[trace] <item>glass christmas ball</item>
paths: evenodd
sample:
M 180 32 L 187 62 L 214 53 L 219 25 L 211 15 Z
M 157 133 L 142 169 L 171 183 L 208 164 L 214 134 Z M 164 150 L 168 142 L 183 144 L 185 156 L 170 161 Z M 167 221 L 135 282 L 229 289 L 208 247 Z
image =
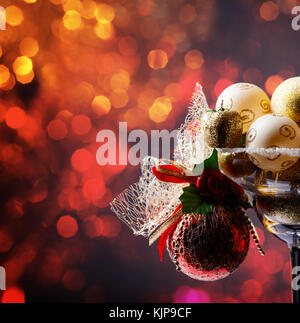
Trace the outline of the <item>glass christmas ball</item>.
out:
M 185 215 L 168 238 L 167 245 L 170 257 L 174 262 L 178 270 L 190 277 L 199 280 L 208 281 L 212 281 L 224 278 L 237 269 L 246 257 L 248 251 L 250 235 L 245 214 L 239 208 L 231 209 L 230 207 L 219 204 L 209 213 L 205 215 L 195 214 Z

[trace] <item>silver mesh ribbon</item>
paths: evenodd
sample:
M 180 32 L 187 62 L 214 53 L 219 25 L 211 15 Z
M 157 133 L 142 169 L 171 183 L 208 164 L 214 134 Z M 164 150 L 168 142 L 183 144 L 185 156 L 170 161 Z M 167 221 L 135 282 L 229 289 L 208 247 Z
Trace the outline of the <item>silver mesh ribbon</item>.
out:
M 141 175 L 139 181 L 126 189 L 113 200 L 111 204 L 111 208 L 114 213 L 133 230 L 135 235 L 141 235 L 147 238 L 162 224 L 168 220 L 175 210 L 179 203 L 179 198 L 183 191 L 181 190 L 189 184 L 178 184 L 162 182 L 156 179 L 151 168 L 165 163 L 169 165 L 169 161 L 148 156 L 143 159 L 141 166 Z M 201 127 L 201 120 L 202 116 L 209 108 L 201 85 L 197 83 L 195 89 L 187 115 L 184 122 L 180 127 L 177 136 L 177 143 L 174 154 L 174 162 L 179 165 L 190 171 L 193 169 L 194 164 L 199 164 L 211 155 L 212 149 L 206 146 L 203 138 L 203 130 Z

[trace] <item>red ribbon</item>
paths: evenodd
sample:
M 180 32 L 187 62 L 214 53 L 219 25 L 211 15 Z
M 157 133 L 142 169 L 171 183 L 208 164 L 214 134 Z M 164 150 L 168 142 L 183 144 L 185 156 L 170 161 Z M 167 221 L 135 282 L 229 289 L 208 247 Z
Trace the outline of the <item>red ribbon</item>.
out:
M 193 183 L 195 184 L 197 180 L 197 176 L 186 176 L 183 171 L 172 165 L 160 165 L 159 168 L 163 170 L 171 171 L 170 173 L 166 172 L 162 172 L 158 170 L 155 166 L 152 168 L 152 170 L 157 179 L 161 181 L 172 183 Z M 173 176 L 172 174 L 173 172 L 174 174 Z M 176 173 L 177 176 L 175 176 Z
M 164 249 L 167 241 L 168 237 L 176 227 L 181 220 L 181 216 L 180 218 L 167 228 L 160 237 L 160 239 L 158 245 L 159 252 L 161 263 Z M 180 203 L 174 212 L 173 212 L 172 216 L 178 212 L 181 208 L 182 206 Z
M 186 176 L 182 170 L 173 165 L 160 165 L 159 168 L 163 170 L 167 170 L 167 172 L 161 172 L 157 167 L 153 167 L 152 170 L 157 179 L 161 181 L 172 183 L 191 183 L 196 184 L 198 177 L 196 176 Z M 161 236 L 158 245 L 160 260 L 162 261 L 163 252 L 167 241 L 168 237 L 176 227 L 181 220 L 181 216 L 180 218 L 167 228 Z M 172 215 L 172 216 L 176 214 L 182 207 L 181 202 L 175 210 Z

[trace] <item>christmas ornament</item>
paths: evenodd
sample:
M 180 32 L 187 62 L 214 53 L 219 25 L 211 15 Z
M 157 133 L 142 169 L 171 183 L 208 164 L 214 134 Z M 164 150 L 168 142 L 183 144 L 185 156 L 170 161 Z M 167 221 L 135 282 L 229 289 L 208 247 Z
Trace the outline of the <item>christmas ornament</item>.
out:
M 249 155 L 250 160 L 258 167 L 264 170 L 276 172 L 285 170 L 292 166 L 298 159 L 297 157 L 290 156 L 277 149 L 286 148 L 300 148 L 300 135 L 298 126 L 294 121 L 285 116 L 281 115 L 270 114 L 261 117 L 252 124 L 247 133 L 246 140 L 246 147 L 253 150 Z M 258 152 L 262 148 L 269 148 L 270 153 L 264 155 Z M 257 149 L 257 153 L 254 151 Z
M 254 84 L 246 83 L 236 83 L 226 88 L 221 94 L 218 98 L 216 104 L 216 110 L 223 108 L 227 110 L 234 111 L 239 113 L 243 123 L 243 133 L 246 133 L 252 123 L 257 119 L 265 114 L 270 113 L 270 102 L 269 98 L 265 92 L 260 88 Z
M 217 280 L 225 277 L 235 270 L 245 258 L 249 245 L 249 231 L 253 232 L 251 221 L 247 218 L 243 209 L 247 209 L 250 205 L 242 188 L 226 176 L 219 172 L 217 153 L 215 149 L 210 158 L 206 159 L 201 167 L 196 164 L 193 171 L 195 176 L 186 176 L 182 168 L 178 168 L 173 165 L 163 165 L 153 168 L 153 172 L 160 181 L 179 183 L 188 182 L 189 186 L 183 188 L 183 193 L 179 198 L 181 202 L 173 215 L 174 221 L 171 225 L 163 226 L 165 230 L 161 235 L 159 243 L 159 249 L 161 257 L 166 243 L 171 257 L 176 265 L 176 269 L 195 279 L 204 280 Z M 263 253 L 256 236 L 255 237 L 259 250 Z M 202 173 L 196 177 L 198 169 L 202 169 Z M 151 236 L 157 236 L 156 231 Z M 157 231 L 161 233 L 161 228 Z
M 294 77 L 289 79 L 288 79 L 281 83 L 275 90 L 272 96 L 271 103 L 271 110 L 275 113 L 284 115 L 290 118 L 296 122 L 300 122 L 300 77 Z
M 202 121 L 204 125 L 204 138 L 208 146 L 216 148 L 229 147 L 235 147 L 240 141 L 242 136 L 243 130 L 243 124 L 240 116 L 238 112 L 234 111 L 225 111 L 224 109 L 217 111 L 213 110 L 206 112 L 204 116 Z
M 199 214 L 190 214 L 184 216 L 173 231 L 168 238 L 167 245 L 169 254 L 176 266 L 176 268 L 192 278 L 207 281 L 211 281 L 224 278 L 237 269 L 246 257 L 249 246 L 249 231 L 248 222 L 243 211 L 238 208 L 234 209 L 219 204 L 214 207 L 213 211 L 205 215 Z
M 222 172 L 228 176 L 236 178 L 250 176 L 257 169 L 255 165 L 251 162 L 247 154 L 243 152 L 244 153 L 218 153 L 218 158 L 220 169 Z
M 203 139 L 204 131 L 203 122 L 199 123 L 208 107 L 201 85 L 197 85 L 195 95 L 184 124 L 179 129 L 174 157 L 174 161 L 159 159 L 149 156 L 144 159 L 141 166 L 142 173 L 138 183 L 132 185 L 115 198 L 111 205 L 113 212 L 133 230 L 136 235 L 142 235 L 148 238 L 150 246 L 159 239 L 158 248 L 161 259 L 166 245 L 177 269 L 193 278 L 203 280 L 213 280 L 223 278 L 236 269 L 246 256 L 249 244 L 249 235 L 252 235 L 259 250 L 263 254 L 257 235 L 251 221 L 245 214 L 245 210 L 251 206 L 245 193 L 239 185 L 220 172 L 218 162 L 217 151 L 209 148 Z M 193 236 L 197 231 L 197 237 Z

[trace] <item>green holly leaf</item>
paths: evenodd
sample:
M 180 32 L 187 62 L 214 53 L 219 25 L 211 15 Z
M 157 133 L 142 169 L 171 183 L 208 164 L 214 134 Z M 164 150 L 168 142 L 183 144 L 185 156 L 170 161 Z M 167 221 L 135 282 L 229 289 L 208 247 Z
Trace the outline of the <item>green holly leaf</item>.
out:
M 212 154 L 209 158 L 204 161 L 204 168 L 207 169 L 218 171 L 219 171 L 218 156 L 217 150 L 215 149 L 214 149 Z
M 198 209 L 196 210 L 200 210 L 196 213 L 203 214 L 207 214 L 211 212 L 212 212 L 213 208 L 213 205 L 207 202 L 203 201 L 202 202 Z
M 206 214 L 212 211 L 213 205 L 210 204 L 205 201 L 203 201 L 196 186 L 197 185 L 191 184 L 190 186 L 183 188 L 183 193 L 179 198 L 181 202 L 182 206 L 182 210 L 183 214 L 188 214 L 192 213 L 197 214 Z
M 204 169 L 219 171 L 218 156 L 217 150 L 215 149 L 214 149 L 211 156 L 202 163 L 194 165 L 193 171 L 192 171 L 195 176 L 200 176 L 202 173 Z

